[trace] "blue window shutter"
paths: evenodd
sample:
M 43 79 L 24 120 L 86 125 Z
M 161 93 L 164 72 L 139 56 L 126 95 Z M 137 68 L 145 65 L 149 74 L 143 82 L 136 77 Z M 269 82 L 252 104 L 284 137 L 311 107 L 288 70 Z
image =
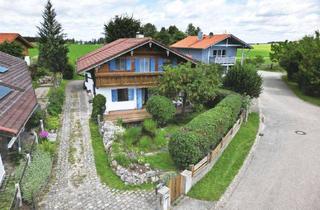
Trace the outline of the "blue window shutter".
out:
M 151 57 L 150 60 L 150 71 L 153 72 L 155 71 L 155 61 L 154 57 Z
M 158 58 L 158 71 L 162 72 L 163 70 L 163 58 Z
M 117 89 L 113 89 L 112 92 L 112 102 L 117 102 L 118 100 Z
M 140 59 L 139 58 L 135 58 L 135 72 L 140 72 Z
M 114 59 L 110 61 L 109 64 L 110 71 L 115 71 L 116 69 L 116 64 L 115 59 Z
M 131 70 L 131 59 L 132 58 L 128 57 L 126 59 L 126 70 L 129 71 Z
M 142 109 L 142 89 L 140 88 L 135 89 L 137 90 L 137 107 L 138 109 Z
M 129 90 L 128 88 L 128 100 L 130 101 L 134 100 L 134 89 L 130 88 Z

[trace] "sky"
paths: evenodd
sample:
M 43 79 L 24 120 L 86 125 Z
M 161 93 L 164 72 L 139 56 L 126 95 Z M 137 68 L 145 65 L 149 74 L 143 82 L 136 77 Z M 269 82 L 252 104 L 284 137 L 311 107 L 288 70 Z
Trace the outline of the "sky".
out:
M 134 18 L 139 19 L 144 24 L 150 22 L 156 25 L 158 29 L 172 25 L 176 25 L 179 29 L 184 31 L 189 23 L 199 26 L 205 34 L 212 32 L 215 34 L 224 33 L 231 33 L 243 40 L 249 43 L 289 40 L 295 40 L 307 35 L 313 34 L 314 31 L 320 29 L 320 0 L 206 0 L 202 1 L 196 0 L 158 0 L 154 1 L 148 0 L 51 0 L 56 11 L 58 21 L 61 23 L 68 38 L 74 38 L 77 40 L 89 40 L 103 36 L 103 25 L 116 15 L 126 14 L 133 15 Z M 0 32 L 17 32 L 24 36 L 37 36 L 37 28 L 42 20 L 41 16 L 47 0 L 0 0 Z

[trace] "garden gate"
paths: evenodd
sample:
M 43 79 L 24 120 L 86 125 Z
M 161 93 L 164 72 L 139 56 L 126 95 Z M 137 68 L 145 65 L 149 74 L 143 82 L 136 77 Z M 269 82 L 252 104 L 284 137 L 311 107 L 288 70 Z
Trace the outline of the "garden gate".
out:
M 177 199 L 183 194 L 183 186 L 182 182 L 183 180 L 183 176 L 181 176 L 180 174 L 176 176 L 171 178 L 169 181 L 169 186 L 168 186 L 170 190 L 170 195 L 171 203 L 172 203 Z

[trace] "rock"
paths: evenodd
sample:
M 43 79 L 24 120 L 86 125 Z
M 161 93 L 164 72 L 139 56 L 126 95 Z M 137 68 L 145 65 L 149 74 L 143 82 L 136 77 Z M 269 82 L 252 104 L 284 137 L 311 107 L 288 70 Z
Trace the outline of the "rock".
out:
M 118 165 L 116 161 L 114 160 L 113 159 L 111 163 L 112 167 L 117 168 Z

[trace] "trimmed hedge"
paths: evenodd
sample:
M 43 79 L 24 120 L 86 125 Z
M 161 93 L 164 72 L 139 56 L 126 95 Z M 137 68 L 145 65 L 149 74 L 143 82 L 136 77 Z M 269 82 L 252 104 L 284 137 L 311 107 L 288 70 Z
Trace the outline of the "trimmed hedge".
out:
M 99 115 L 103 116 L 104 113 L 106 108 L 105 106 L 106 104 L 106 98 L 101 94 L 97 94 L 93 99 L 93 107 L 92 111 L 91 118 L 96 121 L 98 116 Z
M 164 125 L 175 116 L 176 109 L 171 100 L 166 97 L 157 95 L 154 96 L 152 96 L 147 102 L 146 108 L 148 112 L 152 115 L 152 118 L 158 122 L 158 124 L 163 126 Z
M 242 100 L 241 96 L 237 94 L 233 94 L 228 96 L 224 99 L 214 108 L 199 115 L 178 131 L 172 135 L 169 144 L 169 152 L 176 166 L 181 169 L 187 168 L 191 164 L 195 164 L 205 156 L 206 156 L 211 149 L 215 148 L 226 133 L 233 125 L 236 121 L 240 112 L 242 104 Z

